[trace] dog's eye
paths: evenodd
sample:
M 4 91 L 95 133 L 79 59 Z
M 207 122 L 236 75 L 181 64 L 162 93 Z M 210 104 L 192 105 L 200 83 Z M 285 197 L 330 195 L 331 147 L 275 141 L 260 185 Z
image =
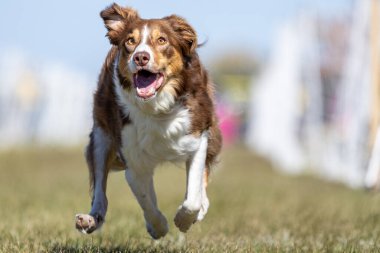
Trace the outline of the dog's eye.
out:
M 134 38 L 129 38 L 126 42 L 127 45 L 131 45 L 130 46 L 135 44 L 135 42 Z
M 162 45 L 166 44 L 167 40 L 163 37 L 159 37 L 161 38 L 157 38 L 159 39 L 157 40 L 160 45 Z

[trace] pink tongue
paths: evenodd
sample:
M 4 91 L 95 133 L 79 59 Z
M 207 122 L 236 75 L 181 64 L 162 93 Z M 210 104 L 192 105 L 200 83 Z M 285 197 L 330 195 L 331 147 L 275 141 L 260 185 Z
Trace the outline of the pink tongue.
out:
M 144 71 L 144 72 L 138 74 L 135 78 L 135 85 L 140 89 L 145 89 L 150 87 L 151 85 L 155 84 L 156 78 L 157 77 L 156 74 L 151 73 L 147 72 Z

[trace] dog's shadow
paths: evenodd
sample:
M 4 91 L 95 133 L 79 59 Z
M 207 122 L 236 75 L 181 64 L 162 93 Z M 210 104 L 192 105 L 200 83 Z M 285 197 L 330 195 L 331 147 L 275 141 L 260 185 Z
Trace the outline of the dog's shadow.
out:
M 184 248 L 175 248 L 177 249 L 170 248 L 164 245 L 138 245 L 134 244 L 129 246 L 127 245 L 122 245 L 98 246 L 93 244 L 91 245 L 84 245 L 63 243 L 57 243 L 48 249 L 48 252 L 72 253 L 96 252 L 99 253 L 139 253 L 144 252 L 153 253 L 164 252 L 171 253 L 184 252 Z

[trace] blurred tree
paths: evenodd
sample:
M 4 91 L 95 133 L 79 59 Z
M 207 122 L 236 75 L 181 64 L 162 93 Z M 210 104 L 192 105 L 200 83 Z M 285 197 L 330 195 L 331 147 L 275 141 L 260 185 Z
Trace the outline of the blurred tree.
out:
M 251 50 L 234 50 L 226 50 L 225 53 L 220 55 L 212 60 L 210 69 L 213 80 L 217 85 L 218 93 L 218 113 L 220 120 L 220 124 L 224 138 L 225 144 L 230 144 L 235 142 L 241 138 L 239 137 L 244 136 L 246 126 L 250 87 L 253 78 L 255 78 L 259 71 L 260 62 L 257 57 L 255 57 Z
M 228 97 L 228 100 L 236 106 L 240 107 L 248 101 L 249 87 L 253 78 L 257 75 L 259 69 L 260 63 L 259 59 L 254 54 L 251 50 L 239 50 L 233 49 L 231 50 L 226 50 L 225 53 L 219 55 L 212 60 L 210 66 L 211 66 L 210 70 L 214 81 L 217 85 L 218 90 L 222 96 L 224 95 Z

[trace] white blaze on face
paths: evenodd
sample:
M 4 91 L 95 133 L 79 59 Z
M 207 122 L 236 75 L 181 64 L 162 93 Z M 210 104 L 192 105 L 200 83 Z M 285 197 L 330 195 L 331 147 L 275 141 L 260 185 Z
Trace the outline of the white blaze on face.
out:
M 146 24 L 143 29 L 142 36 L 142 40 L 141 44 L 144 45 L 146 45 L 148 38 L 149 34 L 149 30 Z
M 147 65 L 145 66 L 149 69 L 151 69 L 154 62 L 154 56 L 153 52 L 151 48 L 147 43 L 149 39 L 150 33 L 150 31 L 147 25 L 144 25 L 143 29 L 141 33 L 141 41 L 139 45 L 138 45 L 130 58 L 129 65 L 129 67 L 132 73 L 134 73 L 137 71 L 137 67 L 133 59 L 134 59 L 135 54 L 141 52 L 146 52 L 149 54 L 150 58 L 150 59 Z

